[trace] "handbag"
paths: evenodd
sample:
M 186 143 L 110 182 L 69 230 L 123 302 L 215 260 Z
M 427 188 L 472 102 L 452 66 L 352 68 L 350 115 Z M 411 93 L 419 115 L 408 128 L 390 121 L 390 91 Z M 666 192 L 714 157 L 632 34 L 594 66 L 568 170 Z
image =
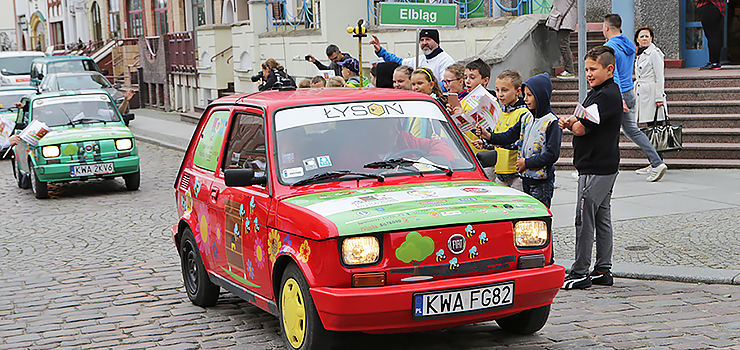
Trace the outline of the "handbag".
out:
M 671 125 L 665 106 L 656 109 L 654 117 L 653 126 L 642 128 L 640 129 L 648 138 L 656 151 L 661 152 L 670 151 L 674 151 L 682 149 L 682 125 Z M 659 110 L 663 110 L 665 115 L 665 119 L 662 125 L 658 125 L 657 117 Z

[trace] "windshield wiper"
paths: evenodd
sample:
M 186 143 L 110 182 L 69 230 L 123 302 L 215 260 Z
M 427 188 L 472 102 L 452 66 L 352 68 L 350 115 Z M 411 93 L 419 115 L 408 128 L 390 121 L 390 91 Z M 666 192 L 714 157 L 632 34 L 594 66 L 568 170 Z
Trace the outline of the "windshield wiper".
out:
M 60 108 L 60 109 L 65 115 L 69 122 L 68 125 L 72 125 L 73 129 L 75 126 L 75 122 L 71 119 L 66 111 L 61 107 Z
M 323 180 L 339 178 L 345 176 L 359 176 L 369 178 L 374 178 L 378 180 L 378 182 L 384 182 L 384 175 L 356 172 L 352 172 L 348 170 L 342 170 L 340 171 L 329 171 L 322 173 L 317 174 L 305 179 L 297 181 L 291 185 L 291 187 L 304 185 Z
M 453 172 L 451 168 L 436 164 L 431 162 L 427 162 L 405 158 L 395 158 L 382 161 L 372 162 L 364 165 L 363 168 L 380 169 L 390 169 L 394 168 L 398 166 L 411 166 L 415 164 L 419 164 L 429 166 L 445 172 L 448 177 L 452 176 Z

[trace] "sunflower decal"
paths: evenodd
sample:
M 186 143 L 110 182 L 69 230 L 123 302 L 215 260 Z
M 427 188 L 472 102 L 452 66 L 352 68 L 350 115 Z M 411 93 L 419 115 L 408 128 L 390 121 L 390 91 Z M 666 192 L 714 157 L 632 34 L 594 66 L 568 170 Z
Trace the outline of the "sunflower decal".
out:
M 299 249 L 299 254 L 298 252 L 297 258 L 299 261 L 308 262 L 310 256 L 311 250 L 307 240 L 305 240 L 301 245 Z
M 262 240 L 258 237 L 255 242 L 254 251 L 255 261 L 258 268 L 264 268 L 265 257 L 265 253 L 262 244 Z
M 274 229 L 270 229 L 268 237 L 268 243 L 267 241 L 268 248 L 268 252 L 271 262 L 274 263 L 276 259 L 277 255 L 280 251 L 282 247 L 282 243 L 278 231 Z

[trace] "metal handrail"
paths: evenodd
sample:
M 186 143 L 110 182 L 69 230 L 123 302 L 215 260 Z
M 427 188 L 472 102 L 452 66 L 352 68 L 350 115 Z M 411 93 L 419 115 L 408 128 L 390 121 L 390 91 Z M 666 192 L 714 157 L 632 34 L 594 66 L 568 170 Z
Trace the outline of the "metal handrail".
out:
M 230 49 L 234 48 L 233 47 L 233 46 L 234 45 L 230 46 L 218 53 L 213 56 L 210 60 L 211 62 L 215 61 L 213 60 L 218 57 L 218 56 L 223 54 Z
M 227 58 L 226 63 L 229 64 L 229 61 L 233 58 L 233 54 Z

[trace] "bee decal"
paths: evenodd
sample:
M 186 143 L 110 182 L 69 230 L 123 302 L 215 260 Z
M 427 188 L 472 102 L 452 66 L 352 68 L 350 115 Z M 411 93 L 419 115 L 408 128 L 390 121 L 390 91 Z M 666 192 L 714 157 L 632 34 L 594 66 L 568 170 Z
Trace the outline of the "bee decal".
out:
M 488 242 L 489 240 L 485 232 L 481 232 L 478 237 L 479 239 L 479 243 L 482 245 Z
M 444 261 L 446 258 L 446 256 L 443 249 L 440 249 L 436 254 L 435 260 L 438 262 Z
M 472 237 L 476 233 L 472 226 L 472 225 L 469 224 L 465 229 L 466 235 L 466 237 Z
M 459 266 L 459 264 L 457 258 L 454 258 L 450 260 L 449 264 L 449 268 L 450 270 L 454 270 L 458 268 Z
M 470 248 L 469 253 L 469 257 L 472 259 L 478 256 L 479 254 L 476 246 L 474 246 Z

